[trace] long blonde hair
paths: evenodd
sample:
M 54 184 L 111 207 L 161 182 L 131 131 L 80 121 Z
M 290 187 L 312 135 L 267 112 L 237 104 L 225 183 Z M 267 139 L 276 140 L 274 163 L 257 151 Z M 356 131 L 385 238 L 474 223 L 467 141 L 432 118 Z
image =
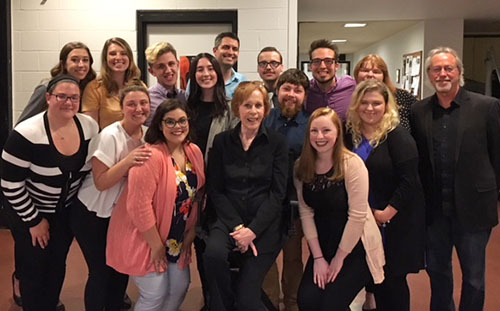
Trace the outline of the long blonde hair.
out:
M 140 80 L 141 71 L 137 66 L 134 61 L 133 54 L 131 48 L 127 42 L 123 39 L 118 37 L 107 39 L 104 45 L 101 54 L 101 71 L 98 79 L 102 82 L 108 92 L 108 96 L 110 96 L 118 94 L 120 90 L 118 85 L 112 78 L 111 74 L 111 70 L 108 65 L 107 61 L 107 57 L 108 49 L 111 44 L 115 44 L 121 47 L 126 51 L 129 62 L 129 66 L 125 73 L 124 85 L 138 85 L 142 84 Z
M 374 147 L 378 146 L 382 142 L 386 139 L 388 133 L 394 129 L 400 122 L 396 103 L 394 97 L 389 89 L 384 83 L 371 79 L 362 82 L 358 84 L 353 94 L 351 102 L 348 111 L 346 126 L 347 131 L 351 133 L 354 147 L 358 148 L 362 140 L 362 135 L 361 131 L 362 121 L 359 116 L 358 109 L 366 93 L 372 92 L 376 92 L 383 96 L 385 103 L 385 112 L 379 125 L 373 136 L 369 141 L 370 145 Z
M 312 147 L 310 139 L 310 130 L 312 122 L 319 117 L 325 116 L 329 118 L 337 129 L 337 138 L 335 142 L 332 157 L 334 172 L 332 176 L 328 178 L 333 181 L 339 181 L 344 179 L 344 161 L 346 157 L 353 154 L 344 146 L 342 124 L 341 120 L 336 112 L 330 108 L 326 107 L 327 108 L 319 108 L 314 111 L 310 117 L 301 156 L 297 160 L 295 163 L 295 177 L 300 181 L 307 183 L 313 182 L 315 175 L 315 165 L 317 157 L 317 151 Z

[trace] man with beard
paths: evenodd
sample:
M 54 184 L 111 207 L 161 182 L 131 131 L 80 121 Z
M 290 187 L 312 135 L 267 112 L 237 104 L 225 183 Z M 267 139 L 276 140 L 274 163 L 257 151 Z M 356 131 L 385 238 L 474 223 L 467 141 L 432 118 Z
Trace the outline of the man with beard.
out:
M 149 126 L 157 107 L 167 99 L 174 98 L 186 104 L 186 96 L 184 91 L 176 87 L 178 77 L 179 65 L 175 48 L 170 43 L 164 42 L 159 42 L 154 45 L 147 48 L 145 53 L 148 64 L 148 72 L 157 79 L 157 84 L 151 87 L 149 91 L 151 106 L 151 111 L 150 115 L 145 123 L 145 125 Z
M 260 78 L 264 81 L 265 87 L 269 94 L 269 97 L 272 103 L 273 108 L 278 107 L 278 98 L 276 90 L 276 85 L 279 77 L 283 70 L 282 57 L 281 53 L 274 47 L 264 47 L 259 53 L 257 59 L 258 71 Z
M 346 115 L 353 91 L 354 91 L 356 84 L 355 80 L 349 76 L 344 76 L 340 78 L 336 78 L 336 73 L 339 67 L 338 58 L 339 55 L 337 46 L 330 41 L 325 39 L 320 39 L 311 43 L 309 52 L 310 62 L 310 66 L 313 76 L 306 105 L 306 110 L 311 113 L 318 108 L 327 106 L 334 110 L 345 122 Z
M 452 251 L 455 246 L 462 271 L 462 286 L 459 310 L 478 311 L 483 310 L 485 294 L 485 253 L 491 230 L 498 222 L 497 209 L 498 191 L 500 187 L 500 100 L 468 91 L 461 87 L 464 83 L 462 62 L 455 51 L 448 47 L 440 47 L 430 51 L 425 63 L 427 75 L 436 93 L 412 106 L 411 116 L 412 132 L 417 144 L 420 159 L 419 164 L 420 175 L 425 194 L 427 223 L 426 238 L 426 267 L 431 283 L 431 311 L 448 311 L 455 310 L 453 294 Z
M 240 41 L 238 37 L 233 32 L 224 32 L 217 35 L 214 42 L 213 52 L 221 68 L 224 79 L 226 95 L 231 100 L 237 87 L 240 83 L 248 80 L 245 76 L 237 72 L 232 67 L 237 63 L 239 55 Z
M 281 283 L 284 295 L 285 311 L 298 311 L 297 300 L 297 294 L 303 271 L 301 240 L 303 235 L 300 220 L 298 216 L 297 196 L 293 181 L 293 165 L 301 153 L 310 114 L 303 109 L 309 86 L 309 78 L 299 69 L 289 69 L 282 73 L 277 82 L 278 107 L 272 109 L 269 116 L 264 120 L 264 125 L 281 133 L 286 137 L 289 148 L 289 177 L 286 197 L 283 210 L 288 212 L 284 212 L 283 219 L 288 225 L 288 239 L 283 248 L 283 270 Z M 279 302 L 279 295 L 280 291 L 278 270 L 275 262 L 267 275 L 263 287 L 272 302 L 277 306 Z

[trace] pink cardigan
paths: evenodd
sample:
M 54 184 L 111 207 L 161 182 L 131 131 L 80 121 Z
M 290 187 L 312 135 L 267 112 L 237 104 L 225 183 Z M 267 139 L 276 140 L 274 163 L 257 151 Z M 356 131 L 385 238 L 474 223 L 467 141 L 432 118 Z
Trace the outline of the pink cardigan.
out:
M 170 229 L 177 190 L 175 173 L 171 156 L 165 143 L 151 145 L 152 156 L 144 165 L 131 168 L 128 177 L 128 184 L 118 201 L 113 211 L 108 230 L 106 256 L 107 264 L 122 273 L 137 276 L 142 276 L 154 271 L 154 266 L 150 264 L 150 248 L 141 233 L 157 226 L 161 239 L 166 241 Z M 199 148 L 193 142 L 184 146 L 185 152 L 195 171 L 198 179 L 198 190 L 205 184 L 205 178 L 203 156 Z M 192 209 L 186 225 L 186 231 L 196 224 L 198 211 L 195 204 Z

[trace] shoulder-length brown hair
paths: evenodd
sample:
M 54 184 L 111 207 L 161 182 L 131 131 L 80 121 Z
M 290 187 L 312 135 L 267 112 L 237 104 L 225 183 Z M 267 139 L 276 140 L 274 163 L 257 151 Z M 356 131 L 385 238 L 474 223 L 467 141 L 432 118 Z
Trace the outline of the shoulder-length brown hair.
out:
M 392 93 L 395 94 L 396 88 L 394 84 L 390 78 L 387 65 L 385 61 L 378 55 L 373 54 L 369 54 L 359 61 L 355 67 L 354 72 L 354 77 L 357 83 L 359 83 L 358 76 L 360 69 L 365 68 L 370 64 L 371 68 L 375 67 L 381 70 L 383 74 L 383 81 Z
M 88 83 L 96 77 L 96 74 L 92 67 L 93 63 L 93 58 L 88 46 L 81 42 L 67 42 L 62 48 L 59 55 L 59 60 L 58 64 L 53 67 L 50 71 L 51 77 L 54 77 L 60 74 L 68 74 L 66 66 L 67 59 L 69 54 L 75 49 L 83 49 L 87 51 L 89 58 L 89 70 L 85 78 L 79 82 L 80 89 L 82 93 Z
M 351 103 L 348 110 L 346 125 L 346 129 L 352 134 L 353 146 L 358 147 L 362 140 L 362 132 L 361 134 L 362 121 L 359 116 L 358 109 L 366 93 L 371 92 L 377 92 L 384 98 L 385 104 L 385 112 L 379 125 L 373 136 L 369 142 L 371 146 L 375 147 L 377 146 L 386 139 L 388 133 L 394 129 L 400 123 L 397 105 L 393 95 L 385 84 L 379 81 L 373 80 L 367 80 L 358 84 L 352 96 Z
M 107 63 L 107 57 L 108 49 L 111 44 L 116 44 L 123 48 L 126 52 L 129 59 L 129 66 L 125 73 L 125 77 L 124 84 L 140 84 L 140 79 L 141 71 L 137 66 L 134 61 L 132 50 L 128 43 L 123 39 L 118 37 L 114 37 L 107 40 L 104 44 L 101 54 L 101 70 L 100 74 L 99 79 L 103 84 L 108 92 L 109 96 L 119 94 L 119 87 L 116 82 L 112 79 L 111 70 Z
M 156 109 L 149 127 L 146 133 L 145 137 L 145 141 L 150 144 L 167 143 L 167 140 L 163 133 L 162 126 L 164 116 L 169 112 L 178 109 L 185 111 L 187 116 L 189 115 L 187 109 L 186 105 L 178 99 L 166 99 L 163 103 L 159 105 Z M 189 127 L 189 131 L 187 136 L 183 143 L 186 144 L 192 141 L 191 136 L 191 125 L 188 121 Z
M 340 118 L 336 112 L 330 108 L 326 107 L 327 108 L 319 108 L 314 111 L 310 117 L 301 156 L 297 160 L 295 164 L 295 177 L 302 182 L 309 183 L 313 182 L 315 175 L 315 165 L 317 158 L 317 151 L 312 147 L 310 139 L 310 131 L 312 122 L 319 117 L 325 116 L 331 120 L 337 130 L 337 138 L 334 145 L 332 156 L 334 172 L 332 176 L 329 179 L 333 181 L 340 181 L 344 179 L 344 161 L 346 157 L 352 156 L 352 154 L 344 145 L 342 123 Z

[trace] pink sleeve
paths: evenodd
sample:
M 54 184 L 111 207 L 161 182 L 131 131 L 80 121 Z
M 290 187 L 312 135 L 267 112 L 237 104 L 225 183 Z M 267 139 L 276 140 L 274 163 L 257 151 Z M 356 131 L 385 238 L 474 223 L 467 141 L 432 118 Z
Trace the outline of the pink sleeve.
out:
M 351 154 L 345 156 L 345 169 L 344 173 L 345 185 L 348 196 L 348 220 L 344 229 L 339 248 L 348 253 L 350 253 L 360 239 L 364 229 L 365 222 L 367 219 L 367 213 L 370 212 L 368 201 L 369 182 L 368 177 L 368 172 L 362 160 L 357 155 Z
M 128 183 L 128 192 L 126 205 L 128 213 L 132 222 L 140 232 L 144 232 L 156 225 L 156 221 L 155 212 L 153 208 L 153 200 L 156 194 L 162 163 L 162 156 L 161 152 L 155 149 L 151 149 L 153 153 L 150 159 L 141 166 L 134 167 L 129 170 Z

